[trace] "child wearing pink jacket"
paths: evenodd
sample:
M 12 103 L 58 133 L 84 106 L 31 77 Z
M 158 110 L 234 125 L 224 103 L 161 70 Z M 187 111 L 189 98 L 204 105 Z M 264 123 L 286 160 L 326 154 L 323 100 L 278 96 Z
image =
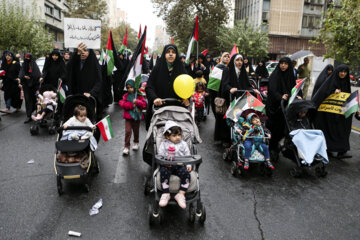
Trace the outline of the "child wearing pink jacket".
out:
M 146 108 L 147 104 L 144 98 L 135 92 L 135 84 L 134 80 L 130 79 L 126 81 L 126 87 L 128 92 L 123 97 L 119 102 L 120 107 L 124 110 L 123 118 L 125 119 L 125 146 L 123 150 L 123 155 L 128 155 L 130 147 L 130 141 L 133 130 L 134 133 L 134 144 L 132 148 L 135 151 L 139 149 L 139 132 L 140 122 L 144 117 L 142 113 L 142 109 Z

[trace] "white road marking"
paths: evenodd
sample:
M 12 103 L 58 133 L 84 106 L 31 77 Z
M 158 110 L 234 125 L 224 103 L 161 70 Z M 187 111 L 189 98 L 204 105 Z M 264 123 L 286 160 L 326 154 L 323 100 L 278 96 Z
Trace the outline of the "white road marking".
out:
M 360 132 L 359 132 L 355 130 L 351 130 L 351 132 L 355 133 L 360 135 Z
M 119 158 L 118 163 L 116 168 L 115 177 L 113 182 L 117 184 L 122 183 L 126 183 L 127 181 L 128 162 L 128 157 L 123 157 L 122 152 L 122 150 L 119 154 Z

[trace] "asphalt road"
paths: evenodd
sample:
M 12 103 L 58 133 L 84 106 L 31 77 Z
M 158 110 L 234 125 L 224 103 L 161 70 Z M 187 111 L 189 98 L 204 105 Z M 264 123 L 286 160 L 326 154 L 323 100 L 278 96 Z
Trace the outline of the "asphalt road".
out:
M 53 162 L 55 147 L 55 136 L 48 135 L 47 131 L 42 131 L 39 136 L 31 136 L 29 130 L 30 124 L 23 124 L 25 113 L 21 112 L 3 116 L 0 125 L 0 216 L 0 239 L 75 239 L 67 235 L 69 230 L 82 232 L 82 239 L 311 239 L 360 239 L 360 210 L 358 206 L 360 191 L 359 135 L 355 132 L 351 134 L 351 152 L 354 158 L 345 160 L 331 159 L 327 178 L 318 178 L 311 174 L 299 179 L 292 178 L 288 172 L 294 165 L 290 160 L 281 158 L 271 178 L 260 176 L 255 169 L 247 178 L 234 178 L 230 173 L 230 163 L 222 161 L 222 147 L 214 145 L 212 140 L 214 125 L 214 120 L 211 115 L 200 128 L 203 143 L 198 147 L 204 161 L 200 168 L 200 185 L 202 193 L 202 199 L 207 209 L 207 220 L 204 226 L 196 222 L 194 226 L 188 223 L 186 212 L 173 205 L 165 209 L 165 224 L 152 228 L 148 225 L 147 210 L 152 198 L 143 195 L 144 178 L 150 169 L 142 160 L 142 152 L 131 152 L 129 157 L 122 157 L 124 130 L 124 121 L 119 106 L 112 106 L 107 110 L 111 117 L 115 138 L 106 143 L 100 141 L 96 156 L 101 165 L 101 173 L 93 179 L 90 192 L 86 193 L 81 184 L 67 184 L 64 195 L 58 196 Z M 98 215 L 89 216 L 89 210 L 101 197 L 104 203 Z M 145 133 L 144 126 L 141 126 L 141 147 L 144 142 Z M 26 163 L 31 159 L 35 160 L 33 164 Z M 354 125 L 359 123 L 354 119 Z

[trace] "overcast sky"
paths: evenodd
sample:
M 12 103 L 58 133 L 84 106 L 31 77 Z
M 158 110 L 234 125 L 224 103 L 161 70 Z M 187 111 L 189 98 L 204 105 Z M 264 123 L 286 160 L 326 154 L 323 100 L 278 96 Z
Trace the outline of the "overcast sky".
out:
M 140 24 L 143 32 L 144 26 L 147 25 L 147 44 L 151 49 L 153 46 L 153 42 L 155 38 L 155 26 L 160 25 L 165 26 L 165 25 L 161 18 L 157 17 L 152 4 L 151 0 L 117 0 L 117 7 L 127 12 L 127 21 L 131 26 L 134 29 L 138 32 Z

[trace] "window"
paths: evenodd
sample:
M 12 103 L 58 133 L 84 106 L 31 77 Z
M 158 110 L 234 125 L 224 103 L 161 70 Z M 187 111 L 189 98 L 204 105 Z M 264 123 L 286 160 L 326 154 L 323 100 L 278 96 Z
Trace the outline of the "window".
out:
M 53 8 L 49 7 L 51 6 L 45 5 L 45 13 L 49 15 L 53 15 Z
M 56 8 L 54 8 L 54 17 L 58 19 L 61 19 L 61 13 L 60 9 Z

